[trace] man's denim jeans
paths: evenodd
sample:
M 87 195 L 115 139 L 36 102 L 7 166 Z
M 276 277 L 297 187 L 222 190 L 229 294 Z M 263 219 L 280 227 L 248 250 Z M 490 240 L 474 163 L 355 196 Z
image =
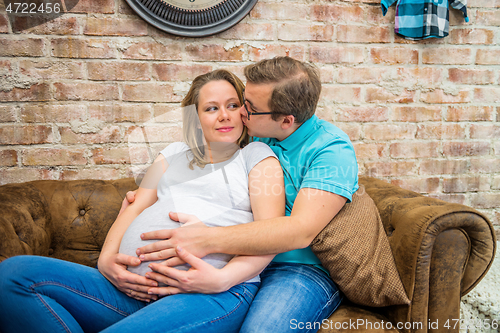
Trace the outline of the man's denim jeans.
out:
M 240 332 L 245 333 L 253 332 L 258 333 L 267 332 L 271 333 L 292 332 L 315 332 L 319 329 L 323 319 L 327 318 L 336 310 L 343 298 L 338 288 L 325 272 L 318 268 L 310 265 L 287 263 L 272 263 L 261 274 L 261 286 L 248 312 L 244 323 Z
M 177 332 L 237 332 L 258 289 L 258 284 L 246 283 L 238 285 L 223 293 L 206 295 L 202 294 L 181 294 L 164 297 L 150 304 L 133 299 L 116 289 L 97 269 L 51 258 L 32 256 L 17 256 L 0 263 L 0 331 L 4 333 L 17 332 L 96 332 L 106 329 L 105 332 Z

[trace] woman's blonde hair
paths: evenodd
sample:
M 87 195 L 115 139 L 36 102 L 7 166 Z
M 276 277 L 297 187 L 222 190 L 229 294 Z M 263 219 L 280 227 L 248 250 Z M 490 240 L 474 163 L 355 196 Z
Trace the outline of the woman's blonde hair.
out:
M 226 81 L 234 87 L 237 93 L 241 106 L 243 103 L 243 97 L 244 83 L 234 74 L 224 69 L 220 69 L 199 76 L 194 79 L 188 92 L 181 103 L 183 110 L 183 139 L 190 148 L 192 154 L 192 158 L 189 164 L 191 170 L 194 164 L 202 168 L 208 163 L 205 159 L 205 143 L 198 115 L 198 108 L 200 89 L 206 84 L 213 81 Z M 240 147 L 244 147 L 248 143 L 249 139 L 246 127 L 244 129 L 237 143 Z

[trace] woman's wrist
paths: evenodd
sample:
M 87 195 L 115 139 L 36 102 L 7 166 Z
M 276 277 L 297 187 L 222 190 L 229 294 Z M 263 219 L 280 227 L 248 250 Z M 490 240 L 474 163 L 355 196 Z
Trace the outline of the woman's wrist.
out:
M 100 253 L 97 264 L 99 271 L 101 267 L 104 268 L 104 266 L 108 265 L 111 259 L 112 255 L 113 254 L 109 252 L 104 250 Z
M 218 292 L 224 292 L 228 290 L 236 284 L 233 280 L 234 274 L 229 270 L 224 270 L 224 268 L 219 270 L 220 274 L 218 281 L 219 281 L 219 288 Z

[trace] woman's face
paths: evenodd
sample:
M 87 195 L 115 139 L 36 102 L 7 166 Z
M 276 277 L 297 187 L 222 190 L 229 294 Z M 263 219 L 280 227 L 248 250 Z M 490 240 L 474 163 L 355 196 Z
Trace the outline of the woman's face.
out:
M 198 104 L 198 113 L 202 129 L 207 142 L 228 142 L 235 143 L 240 137 L 243 131 L 243 124 L 241 119 L 240 110 L 241 105 L 235 88 L 228 82 L 224 80 L 207 82 L 200 90 Z

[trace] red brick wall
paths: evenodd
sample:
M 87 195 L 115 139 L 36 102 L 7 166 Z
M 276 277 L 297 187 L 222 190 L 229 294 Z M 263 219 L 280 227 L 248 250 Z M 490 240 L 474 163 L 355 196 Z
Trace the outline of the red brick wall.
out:
M 452 9 L 450 34 L 447 38 L 413 42 L 394 36 L 394 6 L 384 18 L 378 0 L 283 1 L 260 0 L 249 16 L 230 30 L 208 38 L 181 38 L 166 34 L 146 24 L 121 0 L 81 0 L 72 11 L 51 22 L 17 33 L 26 22 L 18 21 L 13 28 L 0 2 L 0 183 L 46 179 L 117 178 L 130 176 L 132 168 L 140 168 L 150 162 L 155 152 L 168 143 L 180 139 L 180 114 L 177 106 L 193 78 L 199 74 L 217 68 L 227 68 L 242 76 L 242 68 L 251 62 L 277 55 L 286 55 L 316 63 L 321 70 L 324 89 L 317 114 L 347 132 L 355 145 L 361 174 L 375 176 L 409 189 L 446 200 L 470 205 L 486 213 L 497 226 L 500 221 L 500 0 L 469 0 L 470 23 L 466 24 L 458 11 Z M 152 144 L 147 148 L 140 142 L 145 135 Z

